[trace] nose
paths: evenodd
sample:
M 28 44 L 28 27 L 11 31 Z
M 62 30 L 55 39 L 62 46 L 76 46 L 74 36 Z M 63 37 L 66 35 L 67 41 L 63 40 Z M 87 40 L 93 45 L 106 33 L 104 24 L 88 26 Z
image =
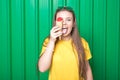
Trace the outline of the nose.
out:
M 66 23 L 65 19 L 64 21 L 63 19 L 63 25 L 67 24 Z

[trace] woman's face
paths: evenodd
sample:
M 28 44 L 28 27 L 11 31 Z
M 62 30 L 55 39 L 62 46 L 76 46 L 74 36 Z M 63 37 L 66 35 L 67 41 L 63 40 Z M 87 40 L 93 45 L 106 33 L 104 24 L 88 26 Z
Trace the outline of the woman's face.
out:
M 57 20 L 58 17 L 62 17 L 63 19 L 63 23 L 62 32 L 63 34 L 61 35 L 65 37 L 70 36 L 70 34 L 72 30 L 74 22 L 73 21 L 73 16 L 71 12 L 67 11 L 61 11 L 57 13 L 56 18 Z

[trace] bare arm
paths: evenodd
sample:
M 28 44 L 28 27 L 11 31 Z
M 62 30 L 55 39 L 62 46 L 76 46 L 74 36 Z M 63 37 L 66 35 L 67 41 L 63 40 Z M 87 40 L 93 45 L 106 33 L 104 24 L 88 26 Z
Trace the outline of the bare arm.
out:
M 60 33 L 60 28 L 56 26 L 52 28 L 50 34 L 50 39 L 45 51 L 44 51 L 43 55 L 39 58 L 38 65 L 40 71 L 43 72 L 44 72 L 49 69 L 51 65 L 52 57 L 55 45 L 56 39 L 58 37 L 63 33 L 61 31 Z
M 48 68 L 49 70 L 49 68 L 51 64 L 52 56 L 54 48 L 54 44 L 56 44 L 54 42 L 50 40 L 50 42 L 49 42 L 45 51 L 41 57 L 40 58 L 38 63 L 39 69 L 41 72 L 45 72 Z
M 87 63 L 87 80 L 93 80 L 93 78 L 92 71 L 88 60 Z

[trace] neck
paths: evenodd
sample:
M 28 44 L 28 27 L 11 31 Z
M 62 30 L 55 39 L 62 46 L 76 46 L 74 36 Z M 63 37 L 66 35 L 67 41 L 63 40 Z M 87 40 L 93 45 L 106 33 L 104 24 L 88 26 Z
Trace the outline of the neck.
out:
M 71 39 L 71 35 L 67 35 L 69 36 L 62 36 L 62 40 L 70 40 Z

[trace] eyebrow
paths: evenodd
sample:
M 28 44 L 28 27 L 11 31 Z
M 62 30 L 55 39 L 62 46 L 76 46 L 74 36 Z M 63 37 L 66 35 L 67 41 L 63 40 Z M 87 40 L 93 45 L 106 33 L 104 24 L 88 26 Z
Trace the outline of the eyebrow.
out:
M 65 19 L 74 19 L 72 17 L 68 17 Z

